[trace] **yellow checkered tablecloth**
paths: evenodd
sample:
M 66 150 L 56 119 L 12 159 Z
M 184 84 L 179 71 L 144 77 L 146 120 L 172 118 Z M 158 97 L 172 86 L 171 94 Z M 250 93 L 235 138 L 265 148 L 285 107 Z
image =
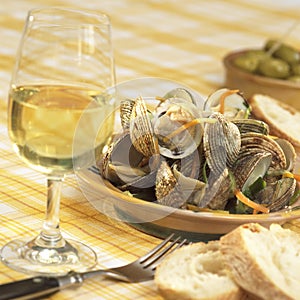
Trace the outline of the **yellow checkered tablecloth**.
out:
M 99 10 L 111 16 L 117 78 L 118 83 L 128 80 L 147 76 L 158 77 L 179 82 L 194 89 L 203 95 L 207 95 L 223 85 L 224 75 L 222 59 L 227 52 L 234 49 L 261 46 L 267 38 L 280 36 L 299 18 L 300 8 L 297 0 L 276 1 L 272 0 L 214 0 L 210 1 L 198 0 L 188 0 L 184 1 L 172 0 L 163 1 L 157 0 L 90 0 L 86 1 L 72 0 L 16 0 L 3 2 L 0 8 L 0 189 L 0 247 L 13 238 L 31 235 L 39 230 L 43 219 L 46 201 L 45 180 L 44 176 L 31 170 L 20 161 L 12 150 L 6 128 L 7 93 L 16 50 L 21 34 L 27 12 L 30 8 L 50 6 L 81 8 Z M 65 181 L 61 206 L 61 225 L 65 236 L 83 241 L 95 249 L 97 253 L 100 267 L 116 266 L 133 260 L 158 243 L 158 239 L 135 230 L 125 224 L 110 219 L 96 211 L 84 197 L 75 179 L 71 177 Z M 153 281 L 137 284 L 127 284 L 105 280 L 91 279 L 80 288 L 66 290 L 49 297 L 49 299 L 160 299 Z M 25 275 L 11 270 L 0 263 L 0 283 L 26 278 Z M 288 41 L 300 49 L 300 26 L 289 36 Z M 300 231 L 299 223 L 295 222 L 291 226 L 296 230 Z

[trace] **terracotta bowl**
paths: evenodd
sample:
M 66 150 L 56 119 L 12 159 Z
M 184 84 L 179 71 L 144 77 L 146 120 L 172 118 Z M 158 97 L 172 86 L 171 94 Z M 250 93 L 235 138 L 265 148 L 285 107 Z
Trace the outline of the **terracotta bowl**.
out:
M 267 214 L 256 214 L 252 215 L 240 214 L 229 214 L 211 211 L 195 212 L 189 210 L 177 209 L 142 200 L 123 193 L 107 181 L 102 179 L 95 168 L 92 168 L 80 170 L 76 175 L 80 188 L 85 196 L 96 210 L 112 219 L 127 223 L 133 227 L 148 234 L 163 238 L 167 237 L 170 233 L 174 233 L 182 238 L 186 238 L 190 241 L 205 241 L 214 240 L 243 224 L 252 222 L 261 224 L 263 226 L 268 227 L 273 223 L 283 224 L 287 222 L 300 217 L 300 200 L 293 204 L 293 208 Z
M 93 207 L 100 213 L 105 215 L 110 219 L 114 219 L 118 221 L 123 225 L 124 223 L 144 232 L 159 237 L 165 237 L 172 233 L 192 241 L 206 241 L 216 239 L 240 225 L 246 223 L 255 222 L 267 227 L 272 223 L 283 224 L 290 220 L 300 218 L 300 200 L 295 203 L 293 207 L 282 211 L 266 214 L 252 214 L 254 215 L 230 214 L 225 212 L 206 210 L 195 212 L 190 210 L 178 209 L 158 204 L 154 202 L 150 202 L 137 198 L 132 194 L 122 192 L 115 187 L 109 182 L 101 177 L 95 160 L 90 167 L 83 169 L 75 167 L 77 180 L 82 192 Z M 130 81 L 118 86 L 118 93 L 122 99 L 127 98 L 135 98 L 142 95 L 149 106 L 153 105 L 156 100 L 152 95 L 164 95 L 174 87 L 178 87 L 178 83 L 171 84 L 167 81 L 154 78 L 146 78 L 140 80 Z M 121 133 L 119 109 L 115 109 L 114 126 L 116 134 Z M 128 154 L 128 149 L 123 152 L 125 160 Z
M 243 54 L 249 50 L 238 51 L 232 52 L 225 56 L 223 60 L 224 65 L 226 73 L 225 76 L 225 86 L 231 89 L 238 89 L 248 98 L 257 93 L 264 94 L 268 95 L 292 106 L 299 110 L 300 110 L 300 83 L 297 83 L 286 80 L 277 79 L 269 78 L 262 76 L 252 74 L 242 70 L 234 65 L 233 61 L 239 56 Z

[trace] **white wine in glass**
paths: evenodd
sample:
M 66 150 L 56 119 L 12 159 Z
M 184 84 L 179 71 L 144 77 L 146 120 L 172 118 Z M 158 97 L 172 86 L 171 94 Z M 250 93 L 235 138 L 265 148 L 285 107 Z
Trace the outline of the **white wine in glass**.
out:
M 17 270 L 32 274 L 63 275 L 71 270 L 82 271 L 92 268 L 96 262 L 96 256 L 93 250 L 80 242 L 72 240 L 68 241 L 62 236 L 59 226 L 59 211 L 61 190 L 64 177 L 78 169 L 86 167 L 94 161 L 96 156 L 107 143 L 113 132 L 113 111 L 115 106 L 114 83 L 114 66 L 111 42 L 110 23 L 108 16 L 102 13 L 53 8 L 31 10 L 28 15 L 16 61 L 16 65 L 12 78 L 9 95 L 8 129 L 15 151 L 29 166 L 47 176 L 47 206 L 46 217 L 40 234 L 36 238 L 13 240 L 1 249 L 1 259 L 8 266 Z

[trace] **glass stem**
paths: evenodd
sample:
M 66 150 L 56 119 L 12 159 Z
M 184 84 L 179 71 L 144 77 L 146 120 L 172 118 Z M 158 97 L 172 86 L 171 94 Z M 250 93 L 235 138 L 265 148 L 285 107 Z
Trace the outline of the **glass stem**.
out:
M 61 193 L 63 181 L 64 177 L 47 177 L 47 204 L 46 217 L 44 221 L 42 229 L 39 236 L 35 242 L 40 246 L 50 248 L 57 248 L 64 247 L 66 243 L 61 234 L 59 223 L 59 217 L 60 205 Z

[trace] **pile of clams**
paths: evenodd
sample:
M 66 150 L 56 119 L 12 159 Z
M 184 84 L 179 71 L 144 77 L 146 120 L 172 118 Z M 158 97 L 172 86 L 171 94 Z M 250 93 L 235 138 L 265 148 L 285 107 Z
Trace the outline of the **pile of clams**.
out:
M 198 105 L 189 91 L 178 87 L 163 96 L 156 98 L 157 104 L 150 104 L 141 97 L 134 99 L 124 99 L 120 106 L 120 113 L 122 132 L 118 133 L 98 163 L 101 176 L 112 183 L 116 187 L 134 197 L 172 207 L 197 211 L 220 210 L 232 213 L 265 213 L 277 211 L 289 206 L 298 193 L 297 183 L 292 173 L 296 155 L 294 148 L 288 141 L 269 136 L 268 124 L 251 118 L 251 109 L 242 94 L 235 90 L 221 89 L 208 96 L 202 108 Z

